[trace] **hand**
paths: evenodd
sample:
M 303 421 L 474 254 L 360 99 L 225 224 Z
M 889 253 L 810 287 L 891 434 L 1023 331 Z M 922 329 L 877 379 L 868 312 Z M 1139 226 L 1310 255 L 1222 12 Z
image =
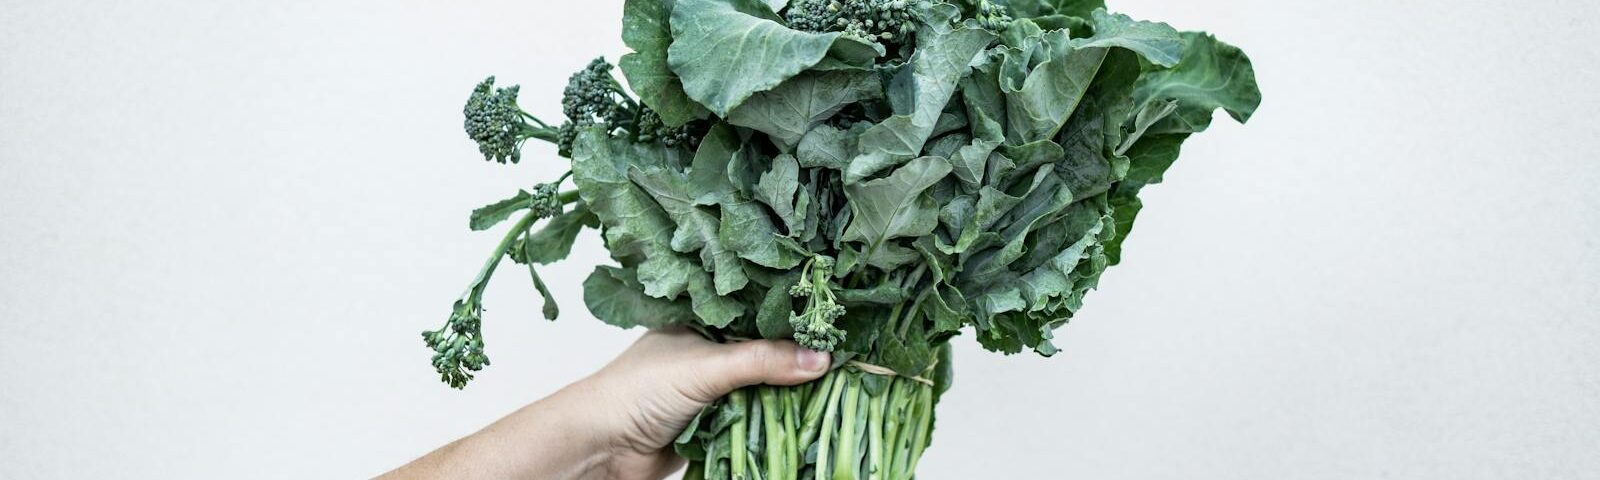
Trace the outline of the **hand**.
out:
M 479 431 L 381 477 L 385 479 L 484 478 L 658 480 L 680 468 L 684 461 L 668 448 L 676 436 L 707 405 L 738 388 L 755 384 L 795 385 L 819 378 L 829 369 L 829 355 L 804 349 L 793 343 L 761 340 L 728 345 L 712 343 L 686 330 L 651 331 L 602 370 L 512 414 Z

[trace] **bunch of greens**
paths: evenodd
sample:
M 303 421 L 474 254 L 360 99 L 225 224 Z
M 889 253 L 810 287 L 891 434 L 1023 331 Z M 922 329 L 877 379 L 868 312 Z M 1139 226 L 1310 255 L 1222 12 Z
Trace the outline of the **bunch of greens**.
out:
M 1110 13 L 1096 0 L 626 0 L 623 37 L 632 50 L 619 63 L 637 101 L 600 59 L 573 75 L 562 99 L 565 122 L 553 127 L 519 108 L 517 87 L 499 88 L 490 77 L 473 91 L 465 108 L 465 129 L 488 161 L 517 163 L 528 139 L 552 142 L 572 171 L 472 213 L 471 228 L 480 231 L 517 218 L 441 329 L 424 333 L 442 380 L 459 389 L 488 363 L 480 328 L 484 286 L 504 257 L 527 266 L 552 320 L 559 312 L 534 267 L 564 259 L 583 228 L 599 228 L 616 265 L 598 267 L 584 284 L 586 306 L 599 320 L 621 327 L 687 326 L 718 342 L 749 338 L 792 339 L 811 349 L 832 351 L 839 366 L 823 380 L 796 387 L 752 387 L 709 407 L 678 439 L 677 450 L 691 461 L 691 479 L 909 479 L 931 435 L 934 403 L 949 386 L 948 339 L 967 329 L 990 351 L 1056 353 L 1051 333 L 1074 316 L 1107 267 L 1116 264 L 1140 207 L 1139 190 L 1160 181 L 1189 135 L 1205 130 L 1218 108 L 1243 123 L 1261 102 L 1250 63 L 1241 51 L 1210 36 Z

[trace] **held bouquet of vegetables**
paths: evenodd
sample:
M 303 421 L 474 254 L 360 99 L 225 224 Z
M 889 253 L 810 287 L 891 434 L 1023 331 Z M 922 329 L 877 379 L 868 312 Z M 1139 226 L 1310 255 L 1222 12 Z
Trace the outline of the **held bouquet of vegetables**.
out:
M 1096 0 L 626 0 L 623 36 L 633 51 L 619 60 L 632 95 L 602 59 L 573 75 L 562 99 L 566 120 L 559 124 L 542 122 L 518 108 L 518 87 L 497 87 L 492 77 L 473 90 L 465 109 L 465 129 L 489 161 L 517 163 L 525 141 L 553 142 L 572 167 L 567 174 L 472 213 L 473 231 L 516 219 L 441 329 L 423 334 L 443 381 L 458 389 L 489 363 L 480 329 L 484 286 L 504 257 L 527 266 L 553 320 L 559 313 L 533 266 L 565 259 L 580 229 L 599 228 L 616 265 L 598 267 L 584 283 L 587 308 L 602 321 L 625 328 L 684 325 L 720 342 L 751 338 L 790 339 L 833 355 L 839 365 L 820 381 L 793 387 L 747 387 L 705 410 L 675 442 L 690 463 L 689 479 L 910 479 L 931 438 L 937 398 L 950 387 L 949 339 L 966 329 L 990 351 L 1056 353 L 1051 332 L 1072 318 L 1107 267 L 1116 264 L 1140 207 L 1139 190 L 1160 180 L 1186 138 L 1207 128 L 1217 108 L 1243 123 L 1261 102 L 1250 63 L 1241 51 L 1212 37 L 1106 12 Z

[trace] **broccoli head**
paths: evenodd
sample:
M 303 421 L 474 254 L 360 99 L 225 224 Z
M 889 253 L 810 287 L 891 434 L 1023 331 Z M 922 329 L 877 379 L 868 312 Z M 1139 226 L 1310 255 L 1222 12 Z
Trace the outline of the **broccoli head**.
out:
M 555 139 L 555 131 L 522 110 L 517 103 L 519 86 L 495 88 L 495 77 L 491 76 L 477 85 L 471 94 L 464 108 L 464 131 L 479 147 L 486 160 L 501 163 L 516 163 L 520 162 L 522 145 L 530 138 Z
M 481 331 L 481 307 L 474 296 L 457 302 L 450 317 L 445 326 L 438 330 L 423 332 L 422 336 L 429 347 L 435 352 L 432 363 L 444 382 L 453 388 L 462 389 L 473 377 L 472 372 L 476 372 L 489 365 L 489 360 L 484 351 L 484 344 Z
M 790 313 L 790 323 L 795 331 L 794 337 L 797 343 L 809 349 L 817 351 L 832 351 L 845 339 L 846 333 L 833 324 L 846 313 L 846 309 L 838 303 L 831 286 L 833 274 L 833 260 L 825 256 L 817 256 L 808 261 L 803 268 L 800 279 L 790 290 L 791 296 L 798 298 L 807 298 L 807 305 L 801 313 Z
M 907 44 L 916 27 L 911 8 L 913 0 L 796 0 L 785 10 L 785 18 L 791 29 L 813 32 L 841 32 L 849 36 L 870 41 L 897 44 Z

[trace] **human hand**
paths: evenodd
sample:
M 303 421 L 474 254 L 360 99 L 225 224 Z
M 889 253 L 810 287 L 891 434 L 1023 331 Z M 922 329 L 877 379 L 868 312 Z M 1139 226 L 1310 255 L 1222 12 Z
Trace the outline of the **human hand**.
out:
M 684 462 L 669 448 L 673 440 L 703 407 L 741 387 L 758 384 L 795 385 L 822 377 L 830 363 L 829 355 L 804 349 L 791 342 L 759 340 L 735 344 L 716 344 L 685 330 L 651 331 L 600 371 L 506 417 L 476 433 L 444 447 L 381 478 L 388 479 L 437 478 L 497 478 L 659 480 L 679 468 Z

